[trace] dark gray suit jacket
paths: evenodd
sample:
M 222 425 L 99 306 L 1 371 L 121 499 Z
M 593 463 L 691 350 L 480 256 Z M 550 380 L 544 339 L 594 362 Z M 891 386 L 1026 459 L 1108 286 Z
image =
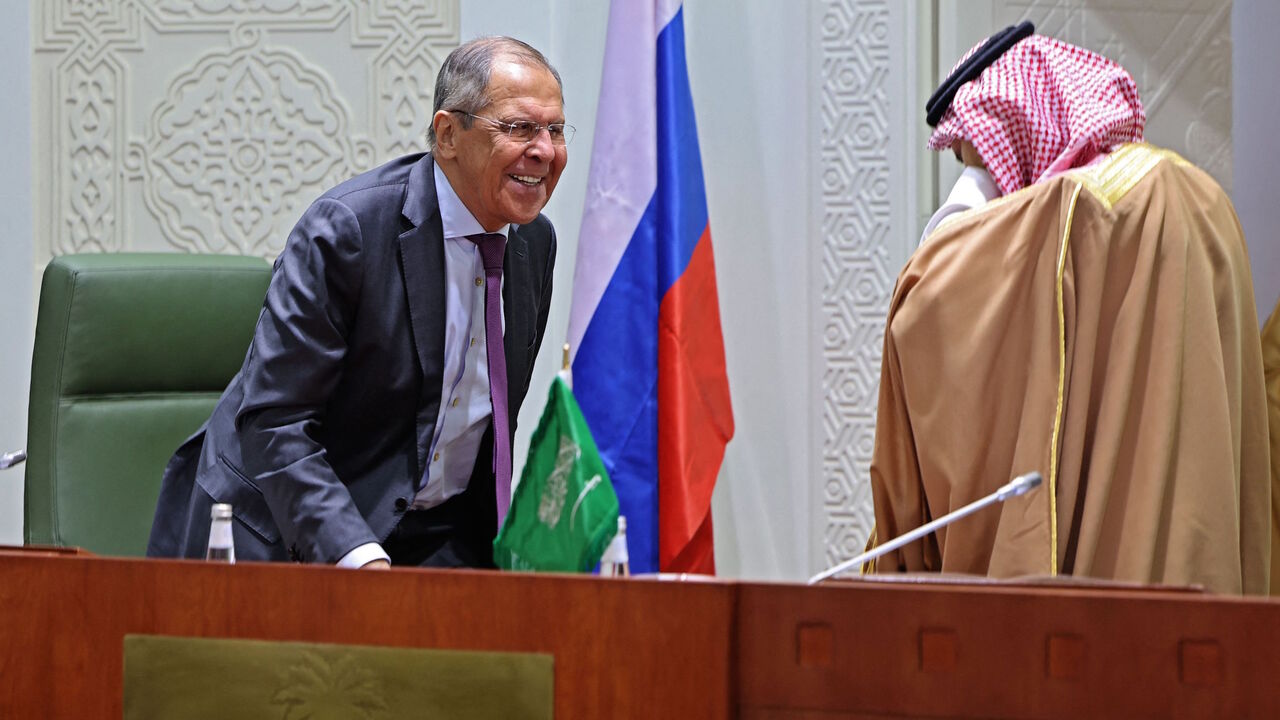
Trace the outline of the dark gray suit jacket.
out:
M 360 544 L 384 541 L 422 483 L 439 408 L 444 361 L 445 273 L 442 223 L 436 197 L 430 154 L 403 157 L 349 180 L 321 196 L 299 219 L 276 266 L 244 365 L 223 394 L 209 421 L 179 449 L 166 468 L 148 549 L 148 556 L 201 557 L 205 553 L 212 502 L 233 504 L 236 552 L 239 559 L 335 562 Z M 556 248 L 552 224 L 541 215 L 532 224 L 510 227 L 505 261 L 503 300 L 512 435 L 546 325 Z M 480 498 L 475 520 L 490 539 L 496 534 L 491 458 L 492 422 L 480 449 L 468 494 Z

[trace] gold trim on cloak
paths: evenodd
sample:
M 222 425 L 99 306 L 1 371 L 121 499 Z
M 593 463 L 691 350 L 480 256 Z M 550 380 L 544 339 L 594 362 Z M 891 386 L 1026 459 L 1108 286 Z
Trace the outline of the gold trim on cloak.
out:
M 1174 151 L 1143 143 L 1133 143 L 1120 146 L 1096 164 L 1071 170 L 1047 180 L 1063 177 L 1078 181 L 1109 210 L 1163 160 L 1182 166 L 1193 166 Z M 1037 187 L 1040 183 L 1034 183 L 1012 193 L 998 197 L 982 205 L 950 216 L 942 227 L 949 227 L 952 222 L 981 215 L 1000 208 L 1018 199 L 1025 193 Z
M 1067 174 L 1085 186 L 1109 211 L 1152 170 L 1163 160 L 1182 166 L 1191 166 L 1188 162 L 1175 152 L 1143 143 L 1134 143 L 1121 146 L 1100 163 L 1071 171 Z
M 1050 553 L 1049 574 L 1055 577 L 1058 573 L 1057 551 L 1058 541 L 1057 505 L 1056 500 L 1059 442 L 1065 409 L 1064 395 L 1066 368 L 1066 336 L 1063 289 L 1066 260 L 1068 254 L 1075 209 L 1083 184 L 1078 182 L 1074 188 L 1069 205 L 1058 256 L 1055 287 L 1058 333 L 1058 379 L 1050 454 L 1050 469 L 1048 481 L 1050 533 Z
M 859 573 L 861 575 L 875 574 L 877 571 L 877 558 L 866 561 L 861 565 Z M 875 548 L 878 544 L 877 531 L 877 527 L 873 524 L 872 530 L 864 547 L 864 552 L 868 552 Z
M 1051 577 L 1058 574 L 1058 539 L 1057 492 L 1061 430 L 1065 413 L 1066 340 L 1064 288 L 1064 278 L 1074 215 L 1082 188 L 1086 189 L 1110 212 L 1114 206 L 1161 162 L 1165 160 L 1185 167 L 1190 164 L 1175 152 L 1143 143 L 1123 145 L 1098 164 L 1069 172 L 1066 176 L 1077 181 L 1070 200 L 1059 250 L 1055 282 L 1055 296 L 1058 330 L 1058 348 L 1059 370 L 1050 454 L 1050 469 L 1048 481 L 1050 533 L 1050 557 L 1049 570 Z

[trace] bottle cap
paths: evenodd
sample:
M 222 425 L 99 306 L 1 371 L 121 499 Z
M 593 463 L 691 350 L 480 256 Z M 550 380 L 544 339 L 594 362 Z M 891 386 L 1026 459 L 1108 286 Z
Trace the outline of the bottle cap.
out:
M 212 505 L 211 512 L 212 519 L 230 519 L 232 516 L 232 507 L 230 504 L 222 503 L 217 503 Z

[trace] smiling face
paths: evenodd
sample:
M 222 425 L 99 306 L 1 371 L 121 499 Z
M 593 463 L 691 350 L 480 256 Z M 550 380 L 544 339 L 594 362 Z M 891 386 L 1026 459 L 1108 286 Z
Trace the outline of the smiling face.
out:
M 435 158 L 458 196 L 486 231 L 493 231 L 507 223 L 523 224 L 533 221 L 550 198 L 567 160 L 567 148 L 563 145 L 555 145 L 545 130 L 529 143 L 509 137 L 505 128 L 482 119 L 470 119 L 470 128 L 463 126 L 464 113 L 441 110 L 433 118 L 436 135 Z M 564 122 L 561 89 L 552 74 L 543 68 L 500 56 L 493 62 L 488 89 L 489 104 L 472 111 L 476 115 L 506 122 L 528 120 L 542 125 Z

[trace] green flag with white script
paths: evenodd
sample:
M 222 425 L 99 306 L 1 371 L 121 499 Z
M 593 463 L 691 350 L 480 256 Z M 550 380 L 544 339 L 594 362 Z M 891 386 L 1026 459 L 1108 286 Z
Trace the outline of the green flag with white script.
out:
M 494 561 L 501 569 L 570 572 L 590 572 L 598 563 L 605 548 L 617 530 L 619 504 L 596 446 L 565 376 L 562 372 L 554 380 L 549 391 L 547 405 L 533 435 L 527 459 L 506 519 L 494 542 Z

